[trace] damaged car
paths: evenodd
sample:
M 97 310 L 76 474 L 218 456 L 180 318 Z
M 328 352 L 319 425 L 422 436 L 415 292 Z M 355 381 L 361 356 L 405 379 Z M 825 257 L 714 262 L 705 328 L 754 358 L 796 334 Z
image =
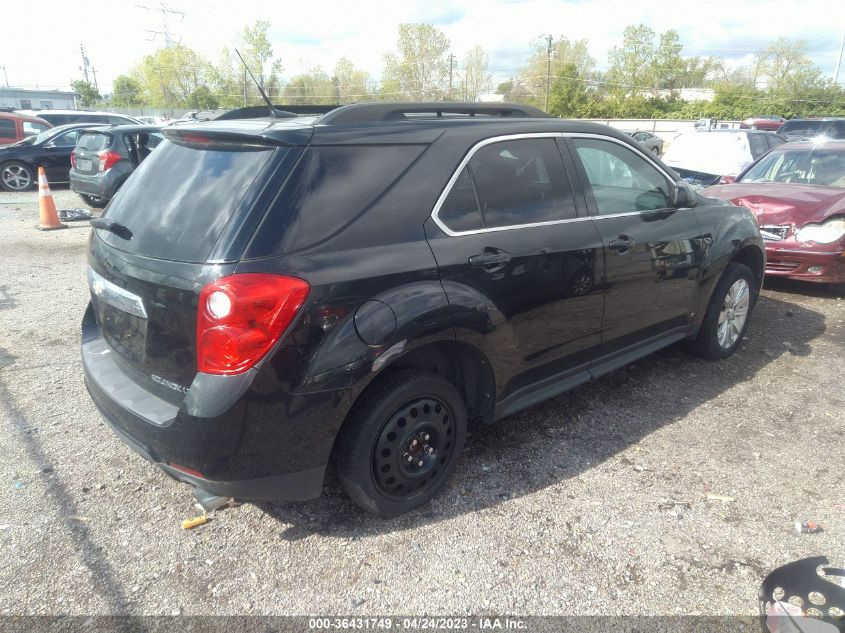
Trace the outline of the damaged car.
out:
M 733 184 L 719 185 L 701 191 L 702 195 L 723 199 L 748 208 L 755 214 L 766 244 L 767 257 L 766 274 L 802 281 L 827 284 L 835 294 L 845 293 L 845 176 L 845 141 L 787 143 L 776 148 L 741 174 Z

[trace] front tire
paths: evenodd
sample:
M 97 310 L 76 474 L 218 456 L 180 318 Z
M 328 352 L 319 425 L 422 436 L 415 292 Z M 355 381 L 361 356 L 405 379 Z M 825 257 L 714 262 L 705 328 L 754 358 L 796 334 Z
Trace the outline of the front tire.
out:
M 750 322 L 751 312 L 754 306 L 756 283 L 751 270 L 743 264 L 730 263 L 717 284 L 707 308 L 702 325 L 696 338 L 689 343 L 690 351 L 700 356 L 711 359 L 723 359 L 732 355 L 739 346 Z
M 0 186 L 4 191 L 15 192 L 25 191 L 33 187 L 37 180 L 32 169 L 27 165 L 19 161 L 11 161 L 0 166 Z
M 333 457 L 342 486 L 351 500 L 368 512 L 385 517 L 393 516 L 410 511 L 428 502 L 442 489 L 457 465 L 466 437 L 466 409 L 460 394 L 450 382 L 435 374 L 416 370 L 400 370 L 387 375 L 366 391 L 342 427 L 335 442 Z

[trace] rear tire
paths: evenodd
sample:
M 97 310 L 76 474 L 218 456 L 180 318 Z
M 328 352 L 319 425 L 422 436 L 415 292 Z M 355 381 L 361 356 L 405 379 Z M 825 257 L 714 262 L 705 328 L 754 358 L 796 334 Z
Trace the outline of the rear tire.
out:
M 464 445 L 466 434 L 466 409 L 460 394 L 450 382 L 435 374 L 414 370 L 400 370 L 387 375 L 367 390 L 355 407 L 339 433 L 333 449 L 333 458 L 343 488 L 352 501 L 368 512 L 385 517 L 401 514 L 425 504 L 441 490 L 455 469 Z
M 743 264 L 732 263 L 727 266 L 712 295 L 705 314 L 704 320 L 696 338 L 688 343 L 688 350 L 695 354 L 710 359 L 723 359 L 732 355 L 740 345 L 749 324 L 752 310 L 756 299 L 756 282 L 750 269 Z
M 79 194 L 82 199 L 84 203 L 93 208 L 101 209 L 105 207 L 109 200 L 104 198 L 85 194 Z

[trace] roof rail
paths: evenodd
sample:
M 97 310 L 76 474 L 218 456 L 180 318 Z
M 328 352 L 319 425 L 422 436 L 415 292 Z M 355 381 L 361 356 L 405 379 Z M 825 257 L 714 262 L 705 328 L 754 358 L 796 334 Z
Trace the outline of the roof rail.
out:
M 325 115 L 319 120 L 319 124 L 333 124 L 364 123 L 413 119 L 416 114 L 433 115 L 439 118 L 445 115 L 490 116 L 521 118 L 548 118 L 547 114 L 541 110 L 532 106 L 502 103 L 448 102 L 406 103 L 380 103 L 365 103 L 343 106 Z

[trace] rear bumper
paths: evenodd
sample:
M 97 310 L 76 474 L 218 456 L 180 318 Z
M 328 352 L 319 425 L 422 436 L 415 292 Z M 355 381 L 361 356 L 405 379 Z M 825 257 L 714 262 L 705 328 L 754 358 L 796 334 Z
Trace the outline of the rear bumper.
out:
M 114 168 L 105 173 L 89 174 L 80 174 L 75 169 L 71 168 L 69 175 L 69 183 L 71 190 L 77 193 L 109 199 L 115 194 L 125 176 L 112 173 Z
M 243 383 L 214 383 L 214 394 L 201 386 L 193 393 L 209 394 L 199 404 L 191 394 L 198 382 L 192 385 L 187 396 L 162 396 L 143 385 L 100 335 L 90 305 L 83 320 L 82 359 L 87 390 L 102 416 L 119 437 L 142 457 L 158 466 L 173 478 L 219 496 L 233 497 L 242 501 L 280 500 L 294 501 L 318 498 L 335 434 L 343 419 L 337 403 L 346 400 L 337 391 L 294 396 L 275 390 L 268 396 L 266 380 L 262 378 L 262 394 L 253 394 L 252 382 L 260 373 L 250 376 L 245 387 Z M 208 418 L 198 415 L 198 407 L 212 414 Z
M 820 283 L 845 283 L 845 252 L 840 250 L 832 251 L 818 251 L 778 248 L 767 245 L 766 251 L 767 257 L 766 274 L 775 277 L 782 277 L 797 280 Z

